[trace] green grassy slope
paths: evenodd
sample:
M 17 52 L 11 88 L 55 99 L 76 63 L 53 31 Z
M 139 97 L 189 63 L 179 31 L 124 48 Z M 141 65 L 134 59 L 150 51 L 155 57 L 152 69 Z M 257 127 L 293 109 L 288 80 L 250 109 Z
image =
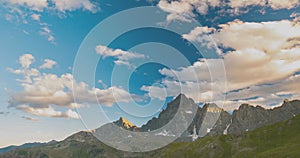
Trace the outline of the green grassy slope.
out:
M 238 158 L 243 157 L 247 157 L 251 158 L 256 157 L 263 157 L 282 158 L 287 157 L 291 158 L 296 157 L 294 158 L 300 157 L 300 115 L 299 115 L 289 120 L 272 125 L 260 128 L 256 130 L 238 135 L 226 135 L 214 137 L 207 137 L 196 142 L 190 143 L 173 143 L 162 151 L 163 157 L 206 157 L 236 157 Z
M 14 157 L 54 157 L 52 158 L 68 157 L 77 158 L 82 157 L 86 158 L 91 157 L 107 157 L 111 158 L 118 157 L 176 157 L 192 157 L 202 158 L 217 157 L 223 158 L 226 157 L 234 157 L 238 158 L 247 157 L 251 158 L 256 157 L 263 157 L 282 158 L 287 157 L 292 158 L 296 158 L 300 157 L 300 114 L 292 119 L 269 126 L 264 127 L 237 135 L 226 135 L 211 137 L 206 137 L 195 142 L 185 142 L 187 143 L 179 142 L 173 143 L 164 148 L 154 151 L 146 153 L 131 153 L 118 151 L 98 141 L 90 135 L 83 135 L 88 138 L 88 141 L 81 142 L 71 139 L 55 144 L 42 147 L 37 147 L 13 151 L 0 156 L 5 158 Z

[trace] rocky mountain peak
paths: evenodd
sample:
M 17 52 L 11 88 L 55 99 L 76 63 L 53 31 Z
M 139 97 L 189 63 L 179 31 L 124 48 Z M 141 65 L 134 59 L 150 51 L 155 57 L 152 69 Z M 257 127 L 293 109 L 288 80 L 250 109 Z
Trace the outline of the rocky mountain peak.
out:
M 128 129 L 134 128 L 137 126 L 135 125 L 128 120 L 122 117 L 120 117 L 120 119 L 114 122 L 115 124 L 121 127 Z
M 171 102 L 170 103 L 174 102 L 173 103 L 173 104 L 176 103 L 184 102 L 184 103 L 189 101 L 189 99 L 186 95 L 181 93 L 182 94 L 180 94 Z
M 241 104 L 238 109 L 239 110 L 244 110 L 254 107 L 248 104 Z
M 150 131 L 161 128 L 162 127 L 168 123 L 174 116 L 177 112 L 180 106 L 182 105 L 185 113 L 185 114 L 182 115 L 191 115 L 190 114 L 192 110 L 191 107 L 198 107 L 193 100 L 189 98 L 185 95 L 183 94 L 179 94 L 174 100 L 168 103 L 166 109 L 161 112 L 157 118 L 153 118 L 146 123 L 146 124 L 141 127 L 143 131 Z M 187 118 L 189 116 L 185 117 Z
M 218 106 L 214 103 L 206 103 L 203 107 L 203 109 L 207 112 L 215 113 L 219 113 L 223 111 L 223 109 Z

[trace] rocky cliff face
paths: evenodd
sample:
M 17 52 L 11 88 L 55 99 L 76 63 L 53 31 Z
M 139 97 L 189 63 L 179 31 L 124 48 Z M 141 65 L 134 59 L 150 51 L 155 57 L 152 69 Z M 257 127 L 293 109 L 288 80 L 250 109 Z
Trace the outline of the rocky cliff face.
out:
M 173 101 L 167 104 L 167 108 L 160 113 L 158 117 L 159 118 L 153 118 L 144 125 L 141 127 L 142 131 L 152 131 L 160 128 L 164 126 L 172 120 L 177 112 L 180 112 L 183 117 L 182 119 L 185 123 L 189 122 L 188 119 L 188 118 L 192 117 L 193 110 L 197 109 L 198 106 L 195 103 L 192 99 L 187 98 L 184 94 L 180 94 L 180 95 L 176 97 Z M 178 110 L 181 104 L 182 106 L 180 107 L 182 107 L 180 111 L 178 111 Z
M 265 109 L 260 106 L 255 107 L 251 105 L 247 104 L 242 104 L 239 109 L 234 111 L 232 115 L 222 109 L 218 107 L 214 104 L 208 104 L 204 105 L 202 109 L 199 106 L 199 113 L 195 120 L 195 124 L 197 128 L 197 133 L 201 138 L 205 133 L 205 128 L 207 131 L 207 135 L 235 134 L 240 133 L 245 131 L 249 131 L 268 125 L 272 124 L 289 119 L 295 116 L 300 113 L 300 103 L 299 99 L 294 101 L 285 101 L 282 106 L 272 109 Z M 212 124 L 214 121 L 215 123 L 213 127 L 209 127 L 209 124 Z M 204 115 L 206 119 L 203 120 Z
M 209 104 L 204 104 L 203 108 L 199 107 L 193 121 L 189 128 L 187 130 L 188 134 L 192 135 L 195 134 L 193 128 L 196 128 L 196 133 L 199 137 L 203 137 L 208 134 L 213 135 L 215 135 L 222 134 L 225 129 L 226 129 L 226 125 L 230 122 L 230 117 L 229 113 L 220 108 L 215 104 L 211 103 L 207 103 Z

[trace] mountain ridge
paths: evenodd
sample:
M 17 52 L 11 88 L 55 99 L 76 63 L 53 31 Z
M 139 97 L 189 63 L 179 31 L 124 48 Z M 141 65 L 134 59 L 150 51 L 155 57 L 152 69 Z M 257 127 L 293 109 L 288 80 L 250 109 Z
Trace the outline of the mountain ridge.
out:
M 169 103 L 165 110 L 164 110 L 159 114 L 158 118 L 154 118 L 150 120 L 144 125 L 138 127 L 126 119 L 122 117 L 112 123 L 127 130 L 134 131 L 134 132 L 138 131 L 142 132 L 155 130 L 164 125 L 173 118 L 179 107 L 179 104 L 187 105 L 188 104 L 194 107 L 197 107 L 195 114 L 195 116 L 190 124 L 187 129 L 178 140 L 184 142 L 197 140 L 193 137 L 200 138 L 207 136 L 214 136 L 223 135 L 238 134 L 242 133 L 246 131 L 251 131 L 261 127 L 266 126 L 289 119 L 294 117 L 300 113 L 300 100 L 295 100 L 291 101 L 285 100 L 281 106 L 271 109 L 266 109 L 260 106 L 255 106 L 247 104 L 242 104 L 238 109 L 233 111 L 232 115 L 223 109 L 219 107 L 213 103 L 207 103 L 200 107 L 191 99 L 186 97 L 184 94 L 181 94 Z M 84 143 L 86 139 L 90 139 L 97 143 L 98 140 L 90 135 L 95 132 L 90 132 L 89 134 L 85 134 L 73 135 L 65 139 L 68 143 L 60 146 L 67 146 L 71 142 L 75 141 Z M 184 110 L 182 114 L 188 116 L 190 115 L 189 109 Z M 166 131 L 167 134 L 170 131 Z
M 187 97 L 183 94 L 179 94 L 174 100 L 167 104 L 167 107 L 161 112 L 157 118 L 155 117 L 151 119 L 140 127 L 136 127 L 135 130 L 137 129 L 144 132 L 156 130 L 165 125 L 173 118 L 179 107 L 179 104 L 183 102 L 184 105 L 190 104 L 191 105 L 197 107 L 194 118 L 187 130 L 181 137 L 186 137 L 197 134 L 200 138 L 209 135 L 236 134 L 244 131 L 248 131 L 253 130 L 260 127 L 272 124 L 289 119 L 296 115 L 300 113 L 300 100 L 294 100 L 290 101 L 286 99 L 284 100 L 282 105 L 280 106 L 269 109 L 263 108 L 262 106 L 256 105 L 256 106 L 248 104 L 241 104 L 238 109 L 234 110 L 231 114 L 218 106 L 217 104 L 213 103 L 206 103 L 201 107 L 196 104 L 192 99 Z M 196 133 L 194 133 L 194 128 L 196 128 Z

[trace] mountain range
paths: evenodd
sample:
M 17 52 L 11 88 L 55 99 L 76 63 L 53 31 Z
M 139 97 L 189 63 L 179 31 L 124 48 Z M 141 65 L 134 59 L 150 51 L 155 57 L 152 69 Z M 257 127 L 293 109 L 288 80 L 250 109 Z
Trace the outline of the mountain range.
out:
M 181 94 L 168 104 L 165 110 L 160 113 L 158 117 L 150 120 L 139 128 L 125 118 L 121 118 L 112 123 L 107 124 L 91 132 L 80 132 L 73 135 L 60 142 L 54 142 L 40 146 L 27 148 L 21 148 L 4 153 L 0 157 L 10 158 L 11 157 L 173 157 L 177 155 L 181 155 L 180 157 L 243 157 L 252 157 L 260 154 L 269 156 L 277 153 L 286 157 L 290 151 L 292 155 L 300 155 L 299 148 L 300 137 L 298 133 L 300 129 L 300 100 L 290 101 L 285 99 L 282 106 L 271 109 L 265 109 L 260 106 L 255 106 L 243 104 L 231 114 L 219 107 L 213 103 L 207 103 L 200 107 L 191 99 L 186 97 L 184 94 Z M 115 133 L 113 129 L 117 127 L 132 134 L 132 132 L 137 133 L 153 132 L 153 138 L 151 135 L 147 140 L 152 141 L 153 144 L 168 141 L 171 137 L 177 141 L 163 148 L 148 152 L 141 153 L 137 152 L 124 152 L 113 148 L 104 144 L 101 141 L 113 141 L 117 142 L 123 140 L 117 138 L 123 138 L 129 136 L 127 132 Z M 157 132 L 162 126 L 167 126 L 169 122 L 174 120 L 176 113 L 180 113 L 181 118 L 175 121 L 176 125 L 171 131 L 163 130 L 166 133 L 158 134 Z M 126 139 L 127 146 L 126 150 L 130 150 L 134 147 L 129 145 L 133 142 L 145 147 L 145 139 L 140 139 L 138 134 L 131 138 Z M 182 132 L 182 128 L 187 121 L 191 124 L 184 126 L 188 128 Z M 179 138 L 174 137 L 179 130 L 181 132 Z M 115 138 L 113 139 L 105 140 L 104 134 L 106 138 Z M 284 152 L 285 148 L 289 148 L 288 152 Z M 191 110 L 195 110 L 193 117 Z M 100 141 L 97 138 L 101 137 Z
M 260 127 L 276 123 L 282 121 L 286 120 L 295 116 L 300 113 L 300 101 L 298 100 L 288 101 L 290 100 L 285 100 L 281 106 L 270 109 L 266 109 L 258 105 L 256 106 L 245 104 L 240 105 L 238 109 L 233 111 L 232 114 L 219 107 L 213 103 L 207 103 L 203 105 L 203 107 L 198 106 L 192 99 L 188 98 L 182 93 L 167 105 L 166 109 L 161 112 L 157 118 L 153 118 L 139 128 L 131 123 L 130 129 L 120 123 L 125 118 L 120 118 L 120 120 L 116 121 L 115 124 L 129 130 L 152 131 L 158 129 L 163 126 L 167 124 L 171 120 L 172 120 L 179 107 L 179 104 L 187 105 L 188 104 L 193 106 L 197 109 L 194 117 L 188 129 L 182 136 L 185 137 L 195 134 L 201 137 L 208 135 L 210 136 L 226 134 L 238 134 L 245 131 L 250 131 Z M 193 112 L 186 110 L 184 115 L 189 115 Z M 126 125 L 127 120 L 124 124 Z

